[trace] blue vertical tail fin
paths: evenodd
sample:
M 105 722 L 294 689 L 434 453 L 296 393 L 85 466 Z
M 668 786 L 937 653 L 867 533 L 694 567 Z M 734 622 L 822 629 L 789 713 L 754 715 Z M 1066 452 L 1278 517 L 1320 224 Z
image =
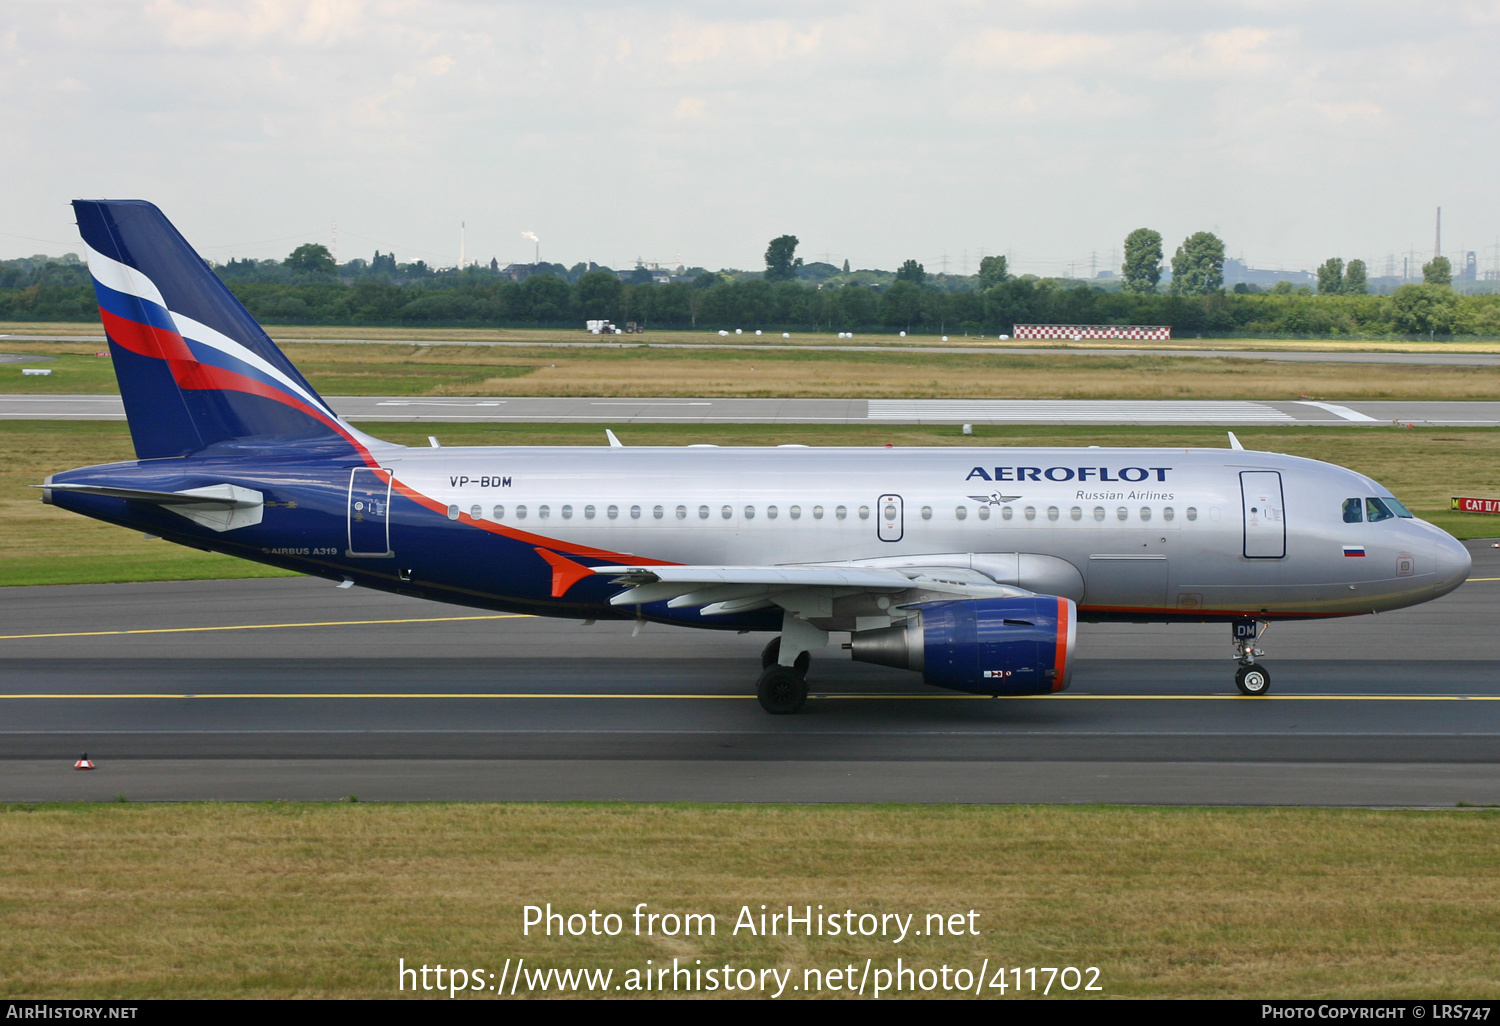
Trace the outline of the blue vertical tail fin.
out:
M 349 449 L 362 454 L 376 442 L 345 423 L 323 400 L 156 206 L 141 200 L 79 201 L 73 203 L 137 456 L 143 459 L 188 455 L 222 442 L 252 440 L 262 445 Z

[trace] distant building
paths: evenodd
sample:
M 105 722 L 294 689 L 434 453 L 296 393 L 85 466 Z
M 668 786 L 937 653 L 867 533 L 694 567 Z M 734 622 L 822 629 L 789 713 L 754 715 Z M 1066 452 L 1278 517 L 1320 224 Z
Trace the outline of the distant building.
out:
M 1307 285 L 1315 288 L 1317 281 L 1315 274 L 1305 271 L 1288 271 L 1251 268 L 1244 261 L 1234 258 L 1226 258 L 1223 267 L 1223 282 L 1226 287 L 1232 287 L 1237 284 L 1254 285 L 1266 290 L 1281 281 L 1286 281 L 1295 286 Z

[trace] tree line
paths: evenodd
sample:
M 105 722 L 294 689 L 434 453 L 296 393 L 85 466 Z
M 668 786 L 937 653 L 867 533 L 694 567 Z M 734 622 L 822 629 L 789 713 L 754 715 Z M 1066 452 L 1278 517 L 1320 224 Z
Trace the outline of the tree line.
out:
M 1141 228 L 1126 238 L 1123 288 L 1109 290 L 1064 280 L 1010 274 L 1004 256 L 986 257 L 965 289 L 934 280 L 918 260 L 907 260 L 884 284 L 804 279 L 795 235 L 772 240 L 765 274 L 696 271 L 689 279 L 657 283 L 650 272 L 625 276 L 599 265 L 534 265 L 520 281 L 484 265 L 443 272 L 397 264 L 393 255 L 377 253 L 348 276 L 322 245 L 301 245 L 284 261 L 231 261 L 214 269 L 256 318 L 267 324 L 579 327 L 589 318 L 638 323 L 650 328 L 875 331 L 968 335 L 1013 334 L 1016 323 L 1168 325 L 1178 334 L 1321 336 L 1500 335 L 1500 295 L 1462 296 L 1448 287 L 1436 260 L 1425 283 L 1404 285 L 1389 295 L 1367 295 L 1362 261 L 1331 259 L 1319 268 L 1319 292 L 1281 288 L 1259 293 L 1222 288 L 1223 243 L 1207 231 L 1188 236 L 1171 261 L 1173 274 L 1164 290 L 1160 233 Z M 77 258 L 0 262 L 0 318 L 15 320 L 93 320 L 97 314 L 86 267 Z

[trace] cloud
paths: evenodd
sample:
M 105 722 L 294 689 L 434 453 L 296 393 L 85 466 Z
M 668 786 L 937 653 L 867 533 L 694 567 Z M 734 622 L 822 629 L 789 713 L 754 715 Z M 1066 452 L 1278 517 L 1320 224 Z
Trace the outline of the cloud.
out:
M 196 0 L 153 0 L 146 8 L 146 15 L 162 24 L 167 41 L 176 46 L 191 48 L 229 44 L 241 45 L 258 43 L 273 37 L 283 38 L 299 45 L 329 45 L 354 32 L 361 24 L 365 0 Z
M 1472 209 L 1473 239 L 1500 232 L 1489 171 L 1500 157 L 1491 98 L 1500 91 L 1500 0 L 1429 6 L 1378 0 L 1351 9 L 1278 0 L 932 0 L 918 7 L 898 0 L 757 0 L 734 7 L 583 0 L 571 6 L 532 0 L 75 0 L 10 4 L 0 36 L 0 136 L 18 156 L 8 167 L 4 231 L 46 239 L 66 234 L 65 201 L 77 193 L 168 197 L 184 231 L 210 245 L 291 233 L 332 220 L 414 256 L 451 250 L 453 223 L 468 221 L 471 251 L 530 260 L 519 230 L 534 226 L 555 255 L 619 264 L 652 253 L 715 266 L 757 266 L 767 239 L 787 231 L 864 267 L 970 251 L 1011 252 L 1022 269 L 1102 256 L 1128 229 L 1150 224 L 1172 239 L 1220 222 L 1231 251 L 1293 263 L 1299 254 L 1405 244 L 1439 191 L 1455 225 Z M 899 219 L 870 218 L 872 209 L 901 210 Z
M 974 40 L 959 43 L 953 56 L 959 61 L 984 66 L 999 66 L 1033 71 L 1064 67 L 1081 71 L 1119 47 L 1120 40 L 1096 35 L 1025 32 L 1002 29 L 983 30 Z

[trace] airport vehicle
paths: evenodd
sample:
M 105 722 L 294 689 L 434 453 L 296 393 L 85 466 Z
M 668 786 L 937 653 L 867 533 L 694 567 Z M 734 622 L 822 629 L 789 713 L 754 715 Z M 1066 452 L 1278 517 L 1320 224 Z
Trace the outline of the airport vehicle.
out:
M 138 460 L 53 473 L 42 486 L 44 502 L 174 541 L 356 585 L 475 607 L 581 619 L 625 618 L 691 627 L 777 633 L 763 654 L 757 694 L 768 712 L 796 712 L 806 699 L 808 664 L 834 633 L 848 632 L 851 658 L 919 671 L 931 685 L 980 694 L 1042 694 L 1068 687 L 1079 619 L 1229 623 L 1241 692 L 1264 695 L 1271 681 L 1255 642 L 1273 621 L 1373 613 L 1427 601 L 1459 587 L 1472 566 L 1466 549 L 1439 528 L 1414 518 L 1389 491 L 1362 474 L 1318 461 L 1244 449 L 658 447 L 554 447 L 410 448 L 374 439 L 343 420 L 317 394 L 155 206 L 141 201 L 77 201 L 75 208 Z

